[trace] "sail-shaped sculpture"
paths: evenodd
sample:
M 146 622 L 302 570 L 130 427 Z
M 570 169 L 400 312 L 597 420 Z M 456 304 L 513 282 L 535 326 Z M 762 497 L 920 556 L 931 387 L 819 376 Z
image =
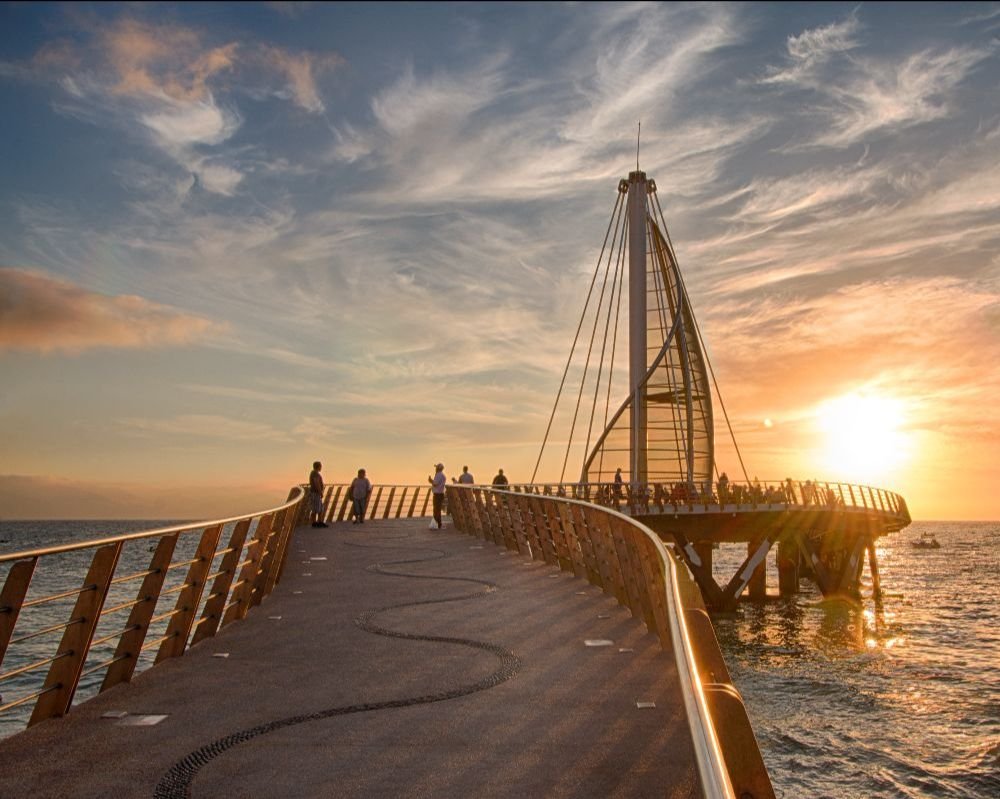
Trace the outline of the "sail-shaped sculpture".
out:
M 629 393 L 587 456 L 580 476 L 583 483 L 610 483 L 619 467 L 626 481 L 640 485 L 655 483 L 683 486 L 687 492 L 710 491 L 714 465 L 713 415 L 707 363 L 695 320 L 656 196 L 656 184 L 640 171 L 634 171 L 619 187 L 627 196 L 627 230 L 629 273 Z
M 868 486 L 791 481 L 750 482 L 719 392 L 663 216 L 654 182 L 638 169 L 621 183 L 532 478 L 521 491 L 558 494 L 610 506 L 639 520 L 666 541 L 672 542 L 701 589 L 707 606 L 731 610 L 746 589 L 756 599 L 767 598 L 766 557 L 778 545 L 778 585 L 782 597 L 797 592 L 801 565 L 807 564 L 824 596 L 860 596 L 864 550 L 868 551 L 874 596 L 880 596 L 874 539 L 911 523 L 904 499 L 897 494 Z M 570 394 L 571 416 L 557 485 L 534 484 L 569 375 L 579 378 L 579 387 Z M 714 393 L 742 472 L 743 481 L 720 480 L 715 486 Z M 720 585 L 713 571 L 713 547 L 722 542 L 747 544 L 747 557 L 729 580 Z M 563 482 L 572 453 L 581 470 L 579 484 Z M 619 351 L 629 359 L 627 384 L 615 362 Z M 620 313 L 627 295 L 628 315 Z

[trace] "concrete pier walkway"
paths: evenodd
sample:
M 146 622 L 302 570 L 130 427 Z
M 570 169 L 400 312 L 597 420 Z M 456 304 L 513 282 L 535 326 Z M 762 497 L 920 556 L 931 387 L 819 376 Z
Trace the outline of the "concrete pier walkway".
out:
M 168 661 L 74 709 L 67 717 L 45 722 L 0 743 L 0 797 L 518 797 L 686 797 L 698 794 L 697 770 L 672 656 L 621 606 L 585 581 L 453 530 L 427 530 L 427 520 L 399 520 L 296 531 L 278 590 L 241 622 Z M 160 714 L 167 717 L 152 726 L 129 723 Z M 113 711 L 129 713 L 120 719 L 102 717 Z M 600 639 L 612 645 L 587 646 Z

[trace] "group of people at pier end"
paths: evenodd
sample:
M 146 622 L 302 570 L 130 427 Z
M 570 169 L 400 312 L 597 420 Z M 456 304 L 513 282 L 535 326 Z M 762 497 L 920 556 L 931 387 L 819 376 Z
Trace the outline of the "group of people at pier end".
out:
M 329 526 L 323 520 L 325 486 L 321 473 L 323 464 L 319 461 L 315 461 L 309 477 L 309 503 L 311 522 L 311 526 L 315 528 L 325 528 Z M 352 523 L 363 524 L 369 498 L 372 492 L 372 484 L 367 477 L 365 468 L 360 468 L 352 481 L 348 490 L 348 495 L 352 501 L 352 509 L 351 513 Z
M 513 490 L 580 499 L 611 507 L 620 507 L 624 504 L 637 508 L 646 508 L 700 504 L 737 505 L 795 505 L 836 507 L 845 501 L 831 487 L 811 480 L 796 484 L 791 478 L 775 484 L 761 484 L 758 479 L 744 483 L 731 483 L 725 471 L 721 473 L 714 486 L 710 480 L 703 483 L 688 481 L 649 483 L 641 484 L 626 480 L 618 467 L 611 482 L 544 485 L 514 486 Z M 350 485 L 347 495 L 353 504 L 349 518 L 356 524 L 363 524 L 372 490 L 372 484 L 362 467 Z M 431 529 L 443 529 L 442 514 L 445 510 L 447 478 L 443 462 L 434 464 L 435 473 L 427 477 L 433 497 Z M 313 527 L 328 527 L 323 521 L 324 484 L 321 474 L 322 464 L 316 461 L 309 478 L 309 503 Z M 510 482 L 501 468 L 491 481 L 491 487 L 500 490 L 512 490 Z M 452 478 L 452 483 L 459 485 L 477 485 L 474 477 L 465 464 L 460 475 Z
M 360 468 L 351 483 L 347 493 L 353 503 L 350 517 L 355 524 L 363 524 L 372 490 L 372 482 L 368 479 L 365 468 Z M 329 526 L 323 521 L 325 485 L 321 473 L 323 464 L 319 461 L 315 461 L 309 476 L 309 508 L 312 527 L 325 528 Z M 431 529 L 443 529 L 442 512 L 444 507 L 447 478 L 444 473 L 444 463 L 435 463 L 435 475 L 429 475 L 427 479 L 431 486 L 433 500 Z M 472 485 L 476 483 L 474 477 L 466 464 L 458 478 L 453 478 L 453 483 Z M 502 467 L 492 481 L 492 486 L 504 490 L 510 485 Z

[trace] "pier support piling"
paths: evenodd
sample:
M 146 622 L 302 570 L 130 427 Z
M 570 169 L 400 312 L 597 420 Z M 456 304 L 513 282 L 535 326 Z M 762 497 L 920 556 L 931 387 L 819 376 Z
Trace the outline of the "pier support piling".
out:
M 749 598 L 754 601 L 762 601 L 766 599 L 766 559 L 767 550 L 764 555 L 750 577 L 747 587 Z M 754 541 L 747 544 L 747 553 L 749 559 L 760 549 L 762 541 Z M 768 550 L 770 547 L 770 542 L 768 542 Z
M 882 599 L 882 594 L 880 582 L 880 577 L 876 553 L 876 546 L 874 536 L 868 539 L 867 546 L 870 572 L 871 574 L 873 598 L 875 602 L 880 603 Z
M 779 542 L 776 563 L 779 580 L 779 592 L 782 597 L 789 597 L 799 592 L 799 570 L 798 565 L 799 555 L 795 542 L 786 540 Z

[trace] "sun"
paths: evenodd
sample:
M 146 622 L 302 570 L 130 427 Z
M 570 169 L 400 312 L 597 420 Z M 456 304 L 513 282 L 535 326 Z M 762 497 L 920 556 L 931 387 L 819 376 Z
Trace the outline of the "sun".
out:
M 894 398 L 882 395 L 851 393 L 820 403 L 816 412 L 819 429 L 825 434 L 825 444 L 821 454 L 822 465 L 832 478 L 852 482 L 880 484 L 892 477 L 895 470 L 908 459 L 911 448 L 909 437 L 904 428 L 905 418 L 904 403 Z

